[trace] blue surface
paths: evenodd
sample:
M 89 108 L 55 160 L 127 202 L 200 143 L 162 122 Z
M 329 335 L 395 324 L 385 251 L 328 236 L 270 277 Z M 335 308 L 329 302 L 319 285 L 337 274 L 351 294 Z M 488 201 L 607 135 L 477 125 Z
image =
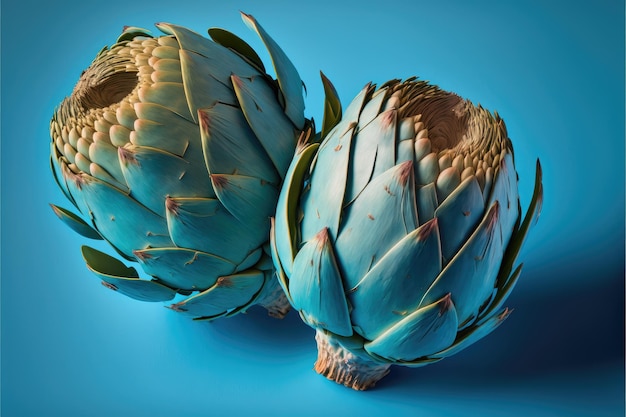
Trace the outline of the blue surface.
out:
M 41 9 L 38 2 L 13 0 L 2 3 L 2 141 L 1 380 L 3 417 L 58 416 L 289 416 L 346 415 L 373 416 L 621 416 L 624 412 L 624 6 L 621 1 L 581 1 L 472 2 L 364 1 L 266 2 L 193 0 L 163 1 L 58 2 Z M 366 82 L 418 75 L 500 113 L 514 142 L 524 208 L 531 197 L 535 159 L 540 157 L 544 170 L 545 202 L 543 212 L 524 249 L 525 270 L 508 304 L 516 310 L 502 327 L 466 351 L 420 370 L 396 367 L 373 391 L 355 392 L 326 380 L 311 370 L 316 355 L 313 332 L 292 313 L 283 322 L 268 318 L 262 310 L 210 324 L 193 322 L 156 304 L 139 303 L 104 289 L 85 267 L 78 247 L 86 242 L 55 218 L 47 203 L 68 205 L 53 181 L 48 165 L 50 115 L 100 48 L 114 41 L 124 24 L 153 28 L 157 21 L 175 22 L 203 33 L 208 26 L 220 26 L 235 32 L 263 52 L 260 42 L 240 21 L 239 9 L 254 15 L 292 58 L 308 88 L 307 113 L 321 123 L 323 90 L 318 76 L 320 68 L 334 82 L 345 106 Z

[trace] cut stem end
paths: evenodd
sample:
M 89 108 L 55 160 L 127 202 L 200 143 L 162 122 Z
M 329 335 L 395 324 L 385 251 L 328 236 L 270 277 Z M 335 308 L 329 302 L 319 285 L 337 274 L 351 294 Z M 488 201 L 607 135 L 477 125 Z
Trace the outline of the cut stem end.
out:
M 318 350 L 318 357 L 314 367 L 315 371 L 331 380 L 350 388 L 357 390 L 366 390 L 373 387 L 377 382 L 389 373 L 390 365 L 377 363 L 358 356 L 345 349 L 322 332 L 318 330 L 316 333 L 316 338 Z

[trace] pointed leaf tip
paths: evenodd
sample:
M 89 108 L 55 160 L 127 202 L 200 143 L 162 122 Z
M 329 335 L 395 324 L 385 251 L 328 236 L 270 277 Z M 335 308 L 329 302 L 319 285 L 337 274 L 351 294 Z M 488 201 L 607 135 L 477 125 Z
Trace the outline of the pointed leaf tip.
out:
M 246 58 L 262 72 L 266 72 L 264 65 L 257 53 L 247 42 L 230 32 L 220 28 L 208 28 L 208 33 L 212 40 L 219 44 L 236 52 Z
M 441 316 L 451 309 L 454 306 L 451 298 L 451 293 L 447 293 L 440 301 L 439 310 L 439 316 Z
M 302 130 L 305 124 L 304 111 L 303 83 L 294 65 L 285 53 L 256 20 L 253 16 L 241 12 L 243 21 L 246 25 L 257 33 L 265 45 L 270 55 L 276 74 L 279 87 L 284 99 L 284 112 L 298 130 Z
M 423 241 L 427 239 L 432 233 L 438 229 L 438 220 L 436 217 L 432 219 L 423 224 L 418 230 L 417 237 L 420 241 Z
M 320 73 L 325 93 L 325 102 L 321 136 L 322 138 L 326 137 L 331 130 L 338 124 L 342 116 L 342 112 L 341 103 L 336 90 L 332 83 L 321 70 Z
M 210 118 L 209 113 L 202 109 L 198 109 L 197 113 L 198 115 L 198 119 L 200 123 L 200 126 L 203 132 L 203 133 L 207 134 L 209 130 L 210 122 Z
M 409 160 L 410 161 L 403 162 L 400 166 L 397 174 L 398 178 L 398 181 L 401 186 L 405 186 L 413 173 L 413 161 Z
M 166 199 L 165 203 L 166 207 L 166 210 L 176 216 L 177 216 L 179 212 L 180 204 L 169 196 L 167 196 Z
M 72 229 L 72 230 L 85 237 L 96 240 L 101 240 L 103 239 L 97 231 L 78 216 L 71 212 L 61 207 L 55 206 L 57 205 L 50 204 L 51 208 L 60 220 Z
M 214 187 L 220 189 L 226 187 L 228 184 L 228 179 L 225 175 L 219 174 L 211 174 L 210 177 L 212 181 Z
M 119 147 L 118 149 L 118 153 L 120 160 L 121 163 L 127 165 L 139 165 L 139 164 L 135 155 L 131 150 L 127 149 L 124 147 Z

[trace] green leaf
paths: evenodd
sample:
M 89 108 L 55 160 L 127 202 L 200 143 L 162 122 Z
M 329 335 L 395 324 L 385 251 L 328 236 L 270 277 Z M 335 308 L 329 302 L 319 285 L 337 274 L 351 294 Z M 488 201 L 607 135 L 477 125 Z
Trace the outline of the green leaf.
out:
M 205 291 L 170 306 L 173 310 L 184 312 L 202 319 L 211 319 L 221 315 L 226 314 L 229 310 L 245 306 L 250 303 L 261 289 L 265 280 L 263 271 L 250 270 L 239 274 L 222 276 L 218 278 L 214 285 Z
M 215 195 L 209 175 L 200 155 L 199 142 L 195 142 L 187 157 L 197 156 L 195 163 L 186 159 L 159 149 L 135 146 L 130 146 L 119 149 L 120 160 L 123 174 L 130 189 L 130 197 L 164 218 L 166 209 L 165 202 L 166 197 L 209 197 Z
M 213 107 L 199 111 L 203 150 L 206 166 L 210 174 L 236 174 L 258 178 L 270 183 L 279 184 L 281 179 L 272 162 L 248 124 L 240 109 L 220 103 L 218 103 Z
M 409 161 L 390 169 L 372 180 L 342 215 L 343 219 L 341 228 L 335 244 L 338 259 L 347 288 L 353 288 L 378 261 L 398 242 L 408 234 L 417 228 L 417 215 L 415 203 L 412 162 Z M 325 206 L 321 206 L 320 212 L 322 214 Z
M 262 61 L 254 49 L 242 39 L 230 32 L 220 28 L 210 28 L 208 31 L 209 36 L 217 43 L 238 53 L 250 61 L 250 63 L 257 67 L 261 73 L 265 73 L 266 71 Z
M 212 106 L 217 102 L 237 106 L 237 100 L 231 85 L 230 78 L 233 71 L 251 76 L 257 72 L 240 59 L 231 68 L 227 68 L 228 63 L 218 61 L 215 57 L 208 57 L 186 50 L 180 50 L 180 59 L 184 90 L 189 109 L 194 122 L 198 121 L 198 110 Z M 244 66 L 240 69 L 237 64 Z
M 275 210 L 279 192 L 276 186 L 254 177 L 238 175 L 212 174 L 211 177 L 217 196 L 226 209 L 242 223 L 247 223 L 251 229 L 259 229 L 269 231 L 269 218 L 275 215 Z
M 292 257 L 293 253 L 287 254 L 288 259 L 281 259 L 279 253 L 277 246 L 275 219 L 271 217 L 270 222 L 270 244 L 271 258 L 276 272 L 276 276 L 281 287 L 291 305 L 293 305 L 293 300 L 289 291 L 288 285 L 289 279 L 286 274 L 285 268 L 282 263 L 284 263 L 291 269 L 293 261 Z M 286 238 L 290 244 L 291 242 L 291 235 Z
M 174 245 L 170 239 L 164 219 L 120 190 L 96 178 L 85 175 L 81 175 L 67 181 L 70 190 L 81 212 L 88 213 L 93 220 L 94 225 L 100 235 L 108 241 L 125 256 L 132 258 L 135 250 L 151 247 L 168 247 Z
M 342 336 L 351 336 L 353 332 L 351 326 L 349 312 L 341 277 L 329 238 L 328 230 L 324 228 L 312 239 L 307 242 L 296 256 L 293 266 L 293 273 L 289 282 L 289 290 L 293 303 L 293 307 L 299 311 L 305 322 L 316 328 L 321 328 Z
M 353 201 L 371 180 L 395 165 L 396 131 L 396 119 L 397 111 L 389 110 L 380 114 L 364 126 L 359 123 L 358 130 L 352 139 L 351 162 L 348 173 L 348 182 L 344 201 L 346 205 Z M 365 106 L 366 110 L 372 102 L 370 102 Z
M 297 140 L 297 134 L 291 122 L 285 115 L 277 100 L 276 93 L 267 83 L 264 77 L 243 78 L 233 75 L 231 80 L 245 118 L 282 178 L 286 172 L 293 156 Z
M 322 137 L 326 137 L 331 130 L 338 124 L 342 116 L 342 110 L 341 103 L 336 90 L 334 86 L 328 78 L 320 70 L 320 74 L 324 89 L 325 95 L 325 99 L 323 120 L 321 134 Z
M 280 260 L 280 265 L 285 272 L 288 278 L 291 276 L 292 266 L 294 257 L 297 250 L 297 241 L 299 234 L 299 227 L 298 210 L 304 179 L 310 168 L 311 161 L 316 154 L 319 144 L 315 143 L 309 144 L 301 143 L 297 149 L 295 155 L 285 176 L 285 179 L 278 199 L 274 224 L 274 241 L 276 256 L 272 258 Z
M 195 123 L 184 118 L 170 109 L 162 105 L 153 103 L 134 103 L 135 116 L 133 123 L 133 129 L 135 132 L 132 143 L 137 146 L 152 147 L 183 157 L 185 154 L 190 144 L 197 140 L 199 133 L 198 125 Z
M 204 290 L 214 285 L 219 276 L 235 272 L 236 265 L 224 258 L 214 255 L 201 252 L 196 249 L 189 249 L 174 247 L 165 248 L 150 248 L 136 251 L 135 254 L 146 273 L 156 277 L 170 287 L 178 289 L 195 291 Z
M 510 314 L 511 310 L 505 309 L 496 314 L 493 315 L 478 325 L 472 326 L 461 333 L 450 347 L 431 355 L 431 358 L 442 358 L 451 356 L 470 346 L 471 345 L 489 334 L 499 326 Z
M 395 361 L 410 361 L 431 355 L 451 345 L 455 340 L 458 324 L 455 306 L 451 300 L 448 294 L 441 299 L 414 312 L 390 328 L 378 338 L 364 345 L 367 352 Z
M 87 238 L 99 240 L 103 239 L 98 232 L 78 216 L 71 212 L 61 207 L 51 204 L 50 205 L 54 212 L 59 218 L 64 223 L 77 233 Z
M 129 26 L 123 27 L 123 32 L 119 36 L 116 41 L 116 43 L 126 42 L 127 41 L 131 41 L 137 37 L 144 37 L 151 38 L 153 37 L 150 31 L 146 29 L 137 27 Z
M 324 228 L 328 228 L 331 236 L 334 240 L 338 233 L 340 219 L 343 206 L 347 175 L 351 156 L 351 143 L 354 127 L 346 124 L 343 120 L 321 144 L 313 163 L 312 173 L 310 177 L 310 187 L 303 195 L 301 203 L 302 210 L 305 214 L 301 224 L 301 241 L 307 241 Z
M 142 102 L 155 103 L 170 109 L 171 111 L 188 120 L 194 122 L 195 118 L 190 112 L 190 108 L 187 101 L 183 84 L 172 82 L 159 82 L 157 83 L 146 83 L 141 86 L 138 91 L 139 98 Z
M 117 259 L 97 250 L 83 245 L 82 250 L 83 257 L 89 269 L 101 279 L 107 287 L 132 298 L 143 301 L 151 301 L 151 302 L 171 300 L 176 294 L 174 290 L 155 281 L 151 281 L 139 279 L 139 276 L 134 268 L 127 267 Z
M 408 234 L 387 252 L 380 260 L 349 293 L 349 300 L 353 308 L 351 315 L 353 324 L 357 330 L 364 338 L 372 340 L 378 337 L 389 327 L 417 309 L 423 295 L 433 282 L 441 271 L 441 254 L 438 223 L 435 218 L 428 223 Z
M 495 285 L 496 276 L 501 263 L 503 252 L 501 227 L 499 215 L 500 207 L 497 201 L 491 207 L 469 239 L 456 255 L 447 265 L 421 301 L 420 306 L 426 306 L 450 293 L 457 311 L 460 324 L 476 316 L 479 308 L 491 294 Z
M 537 221 L 540 214 L 543 202 L 543 196 L 542 173 L 541 165 L 539 160 L 536 161 L 536 174 L 533 194 L 530 204 L 523 221 L 520 226 L 513 234 L 506 249 L 501 268 L 498 278 L 498 282 L 508 280 L 514 264 L 530 229 Z
M 242 16 L 244 23 L 257 33 L 267 48 L 269 53 L 276 73 L 279 86 L 285 100 L 285 113 L 293 123 L 297 129 L 302 130 L 305 122 L 304 113 L 303 83 L 295 67 L 284 52 L 255 19 L 251 16 L 242 12 Z
M 435 211 L 434 216 L 438 219 L 441 236 L 442 250 L 442 255 L 446 264 L 456 254 L 472 233 L 483 216 L 485 211 L 484 202 L 479 184 L 475 177 L 473 176 L 464 180 L 443 202 Z
M 237 266 L 268 239 L 268 230 L 254 229 L 247 224 L 239 221 L 216 199 L 194 198 L 168 198 L 166 203 L 168 208 L 167 213 L 167 221 L 168 231 L 175 245 L 182 248 L 188 248 L 217 256 L 226 259 Z M 168 247 L 164 245 L 160 247 Z
M 520 264 L 506 281 L 502 282 L 498 282 L 495 291 L 496 292 L 494 297 L 491 301 L 479 315 L 476 325 L 480 325 L 490 318 L 494 313 L 494 311 L 501 309 L 504 303 L 508 298 L 516 284 L 521 274 L 523 264 Z

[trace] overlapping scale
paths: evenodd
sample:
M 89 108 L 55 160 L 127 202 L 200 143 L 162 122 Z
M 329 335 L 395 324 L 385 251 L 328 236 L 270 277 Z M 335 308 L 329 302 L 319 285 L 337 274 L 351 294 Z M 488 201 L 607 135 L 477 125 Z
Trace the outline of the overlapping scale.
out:
M 102 49 L 80 77 L 73 92 L 55 111 L 50 125 L 51 145 L 51 168 L 58 185 L 83 216 L 53 205 L 58 217 L 81 235 L 92 238 L 105 238 L 124 259 L 140 262 L 143 271 L 154 279 L 143 279 L 102 253 L 87 249 L 85 258 L 91 270 L 112 288 L 136 299 L 162 301 L 178 293 L 192 296 L 184 302 L 188 311 L 206 318 L 235 314 L 258 302 L 278 317 L 285 314 L 286 302 L 272 279 L 272 264 L 269 260 L 268 234 L 279 188 L 294 151 L 298 135 L 310 122 L 304 118 L 303 86 L 297 72 L 282 51 L 250 15 L 242 16 L 267 46 L 279 77 L 279 81 L 264 73 L 264 67 L 257 54 L 241 39 L 223 30 L 211 29 L 215 42 L 181 26 L 164 23 L 156 25 L 166 36 L 154 37 L 146 30 L 127 26 L 114 45 Z

